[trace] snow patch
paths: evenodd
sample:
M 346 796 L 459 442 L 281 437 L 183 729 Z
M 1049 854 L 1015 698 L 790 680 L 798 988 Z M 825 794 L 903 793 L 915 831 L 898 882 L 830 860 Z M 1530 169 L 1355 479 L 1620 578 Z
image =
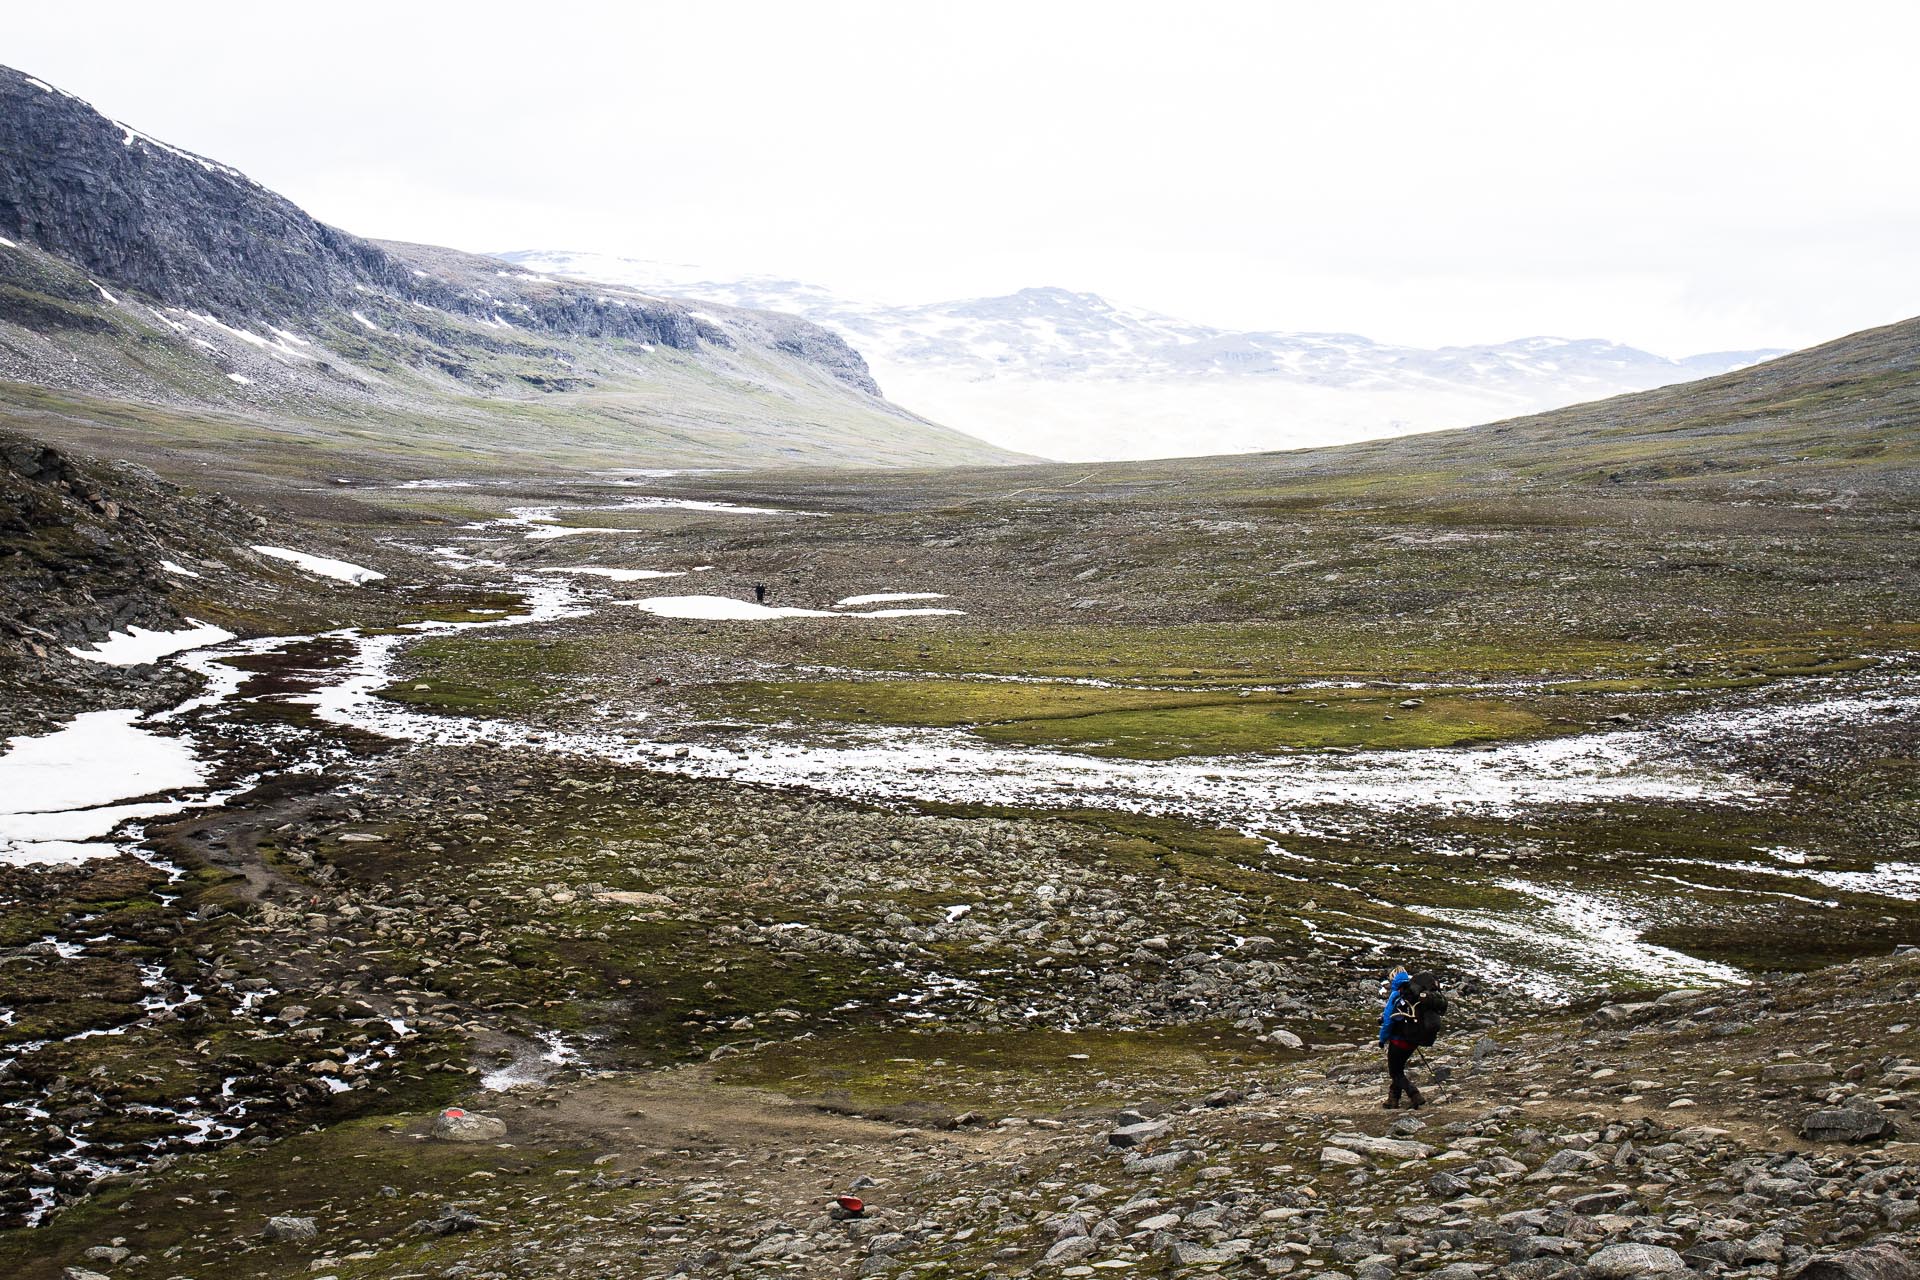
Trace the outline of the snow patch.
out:
M 878 617 L 895 617 L 926 614 L 954 614 L 960 611 L 933 609 L 900 609 L 850 613 L 827 610 L 769 606 L 723 596 L 693 595 L 648 598 L 623 602 L 658 616 L 672 618 L 735 621 L 756 621 L 783 618 L 812 617 L 821 618 Z
M 228 379 L 240 385 L 252 385 L 254 380 L 236 372 L 230 372 L 225 375 Z
M 276 337 L 272 340 L 239 328 L 229 325 L 206 313 L 184 312 L 189 318 L 221 331 L 248 344 L 276 354 L 300 360 L 311 360 L 315 357 L 298 349 L 299 345 L 309 345 L 305 340 L 278 329 L 274 330 Z
M 539 1047 L 530 1046 L 517 1053 L 511 1061 L 480 1076 L 481 1089 L 491 1092 L 505 1092 L 518 1086 L 545 1084 L 561 1068 L 584 1062 L 578 1051 L 566 1043 L 563 1034 L 554 1030 L 538 1034 Z
M 627 582 L 684 576 L 684 571 L 664 571 L 641 569 L 628 569 L 593 566 L 544 567 L 537 572 L 560 574 L 572 574 L 604 577 L 617 582 Z
M 857 605 L 901 601 L 946 599 L 946 595 L 942 593 L 921 592 L 917 593 L 880 593 L 852 596 L 837 601 L 835 607 L 845 607 Z
M 464 526 L 471 529 L 524 528 L 527 540 L 540 541 L 593 534 L 639 534 L 643 530 L 604 526 L 563 526 L 558 524 L 559 512 L 681 510 L 734 515 L 822 516 L 827 513 L 747 506 L 725 502 L 640 495 L 609 505 L 553 505 L 510 508 L 507 517 Z
M 769 606 L 722 596 L 694 595 L 657 597 L 626 602 L 656 616 L 682 619 L 758 621 L 782 618 L 847 616 L 821 610 Z
M 381 572 L 336 559 L 322 557 L 278 547 L 255 545 L 251 549 L 257 553 L 288 562 L 309 573 L 358 585 L 383 579 L 387 576 Z
M 169 655 L 224 642 L 234 638 L 233 633 L 215 625 L 188 619 L 192 626 L 178 631 L 156 631 L 131 625 L 126 632 L 112 631 L 107 639 L 85 649 L 68 646 L 67 653 L 86 660 L 116 666 L 133 666 L 152 662 Z
M 180 159 L 193 163 L 210 173 L 217 173 L 251 183 L 245 176 L 238 171 L 158 140 L 120 121 L 113 121 L 115 125 L 124 130 L 123 145 L 130 147 L 137 141 Z
M 530 530 L 525 536 L 528 541 L 544 541 L 591 534 L 635 534 L 641 531 L 611 527 L 587 527 L 550 525 Z
M 111 853 L 113 848 L 81 843 L 107 834 L 123 820 L 179 812 L 184 802 L 165 800 L 133 806 L 123 801 L 205 783 L 204 770 L 187 741 L 159 734 L 137 724 L 141 711 L 132 708 L 85 713 L 52 734 L 11 738 L 0 760 L 0 863 L 15 865 L 76 861 Z

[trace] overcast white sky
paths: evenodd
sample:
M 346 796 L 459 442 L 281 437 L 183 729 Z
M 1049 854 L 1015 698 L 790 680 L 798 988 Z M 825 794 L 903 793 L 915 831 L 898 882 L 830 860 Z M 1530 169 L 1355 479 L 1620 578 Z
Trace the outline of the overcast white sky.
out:
M 1054 283 L 1224 326 L 1355 331 L 1381 340 L 1436 344 L 1547 334 L 1611 337 L 1672 355 L 1722 348 L 1801 345 L 1920 312 L 1920 114 L 1912 100 L 1920 5 L 1901 3 L 1368 3 L 808 3 L 426 4 L 96 3 L 16 6 L 0 28 L 0 60 L 64 87 L 153 135 L 237 166 L 325 220 L 361 234 L 487 249 L 577 248 L 807 279 L 879 301 L 925 301 Z

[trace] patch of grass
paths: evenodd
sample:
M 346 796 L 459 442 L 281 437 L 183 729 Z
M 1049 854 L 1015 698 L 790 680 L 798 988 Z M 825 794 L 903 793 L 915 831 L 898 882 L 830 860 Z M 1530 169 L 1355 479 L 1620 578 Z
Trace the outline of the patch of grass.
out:
M 1280 621 L 1152 626 L 1125 624 L 973 628 L 965 635 L 930 638 L 908 634 L 845 636 L 824 633 L 813 642 L 823 660 L 859 669 L 1103 679 L 1117 682 L 1266 684 L 1309 679 L 1427 678 L 1447 674 L 1496 676 L 1551 671 L 1581 673 L 1623 665 L 1647 652 L 1628 643 L 1540 634 L 1474 635 L 1462 629 L 1396 625 L 1362 631 L 1335 631 L 1319 621 Z
M 1868 630 L 1767 626 L 1762 620 L 1742 620 L 1703 639 L 1571 634 L 1522 619 L 1494 630 L 1411 618 L 1375 619 L 1363 627 L 1335 627 L 1318 618 L 1199 624 L 1082 624 L 1022 627 L 973 625 L 963 634 L 819 632 L 806 637 L 809 654 L 823 662 L 858 670 L 1100 679 L 1117 683 L 1276 684 L 1307 680 L 1464 681 L 1516 678 L 1624 680 L 1632 690 L 1678 666 L 1688 669 L 1675 683 L 1846 670 L 1863 653 L 1920 643 L 1920 625 L 1890 622 Z
M 794 717 L 841 722 L 966 728 L 991 741 L 1072 748 L 1098 755 L 1148 759 L 1335 747 L 1415 748 L 1534 735 L 1550 731 L 1546 718 L 1507 700 L 1460 694 L 1429 694 L 1416 707 L 1402 707 L 1403 696 L 1372 691 L 1328 690 L 1234 693 L 1116 689 L 1057 684 L 920 680 L 916 681 L 748 683 L 726 687 L 725 698 L 733 713 L 768 719 Z
M 325 1235 L 382 1243 L 395 1239 L 416 1220 L 431 1216 L 454 1187 L 471 1190 L 509 1180 L 494 1196 L 519 1198 L 514 1179 L 532 1178 L 526 1189 L 545 1189 L 543 1175 L 570 1160 L 578 1164 L 581 1153 L 562 1147 L 535 1149 L 423 1141 L 376 1117 L 335 1124 L 261 1148 L 236 1147 L 182 1158 L 174 1172 L 154 1183 L 113 1187 L 56 1215 L 42 1228 L 0 1233 L 0 1271 L 19 1280 L 58 1280 L 66 1266 L 95 1266 L 81 1257 L 86 1248 L 123 1235 L 137 1251 L 156 1257 L 176 1247 L 218 1251 L 217 1259 L 169 1264 L 200 1275 L 203 1266 L 230 1270 L 235 1246 L 246 1248 L 248 1274 L 290 1278 L 309 1274 L 312 1243 L 261 1244 L 259 1233 L 270 1215 L 314 1216 Z
M 1277 1063 L 1299 1056 L 1256 1043 L 1242 1033 L 1204 1023 L 1149 1031 L 955 1030 L 873 1029 L 776 1044 L 721 1060 L 716 1072 L 723 1082 L 771 1089 L 836 1110 L 926 1122 L 973 1109 L 997 1116 L 1012 1112 L 1055 1113 L 1106 1109 L 1158 1090 L 1166 1078 L 1215 1079 L 1237 1065 Z
M 379 698 L 417 708 L 463 714 L 494 714 L 530 710 L 565 692 L 582 661 L 574 643 L 484 634 L 429 638 L 409 647 L 405 655 L 408 674 L 376 692 Z

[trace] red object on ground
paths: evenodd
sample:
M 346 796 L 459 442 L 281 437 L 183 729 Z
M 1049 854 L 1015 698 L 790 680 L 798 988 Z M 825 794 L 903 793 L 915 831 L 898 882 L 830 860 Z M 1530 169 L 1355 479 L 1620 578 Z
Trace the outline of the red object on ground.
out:
M 444 1110 L 443 1115 L 452 1118 L 463 1118 L 466 1114 L 464 1110 L 456 1107 Z
M 843 1195 L 836 1198 L 836 1202 L 840 1208 L 851 1214 L 859 1214 L 864 1212 L 864 1202 L 858 1197 L 850 1195 Z

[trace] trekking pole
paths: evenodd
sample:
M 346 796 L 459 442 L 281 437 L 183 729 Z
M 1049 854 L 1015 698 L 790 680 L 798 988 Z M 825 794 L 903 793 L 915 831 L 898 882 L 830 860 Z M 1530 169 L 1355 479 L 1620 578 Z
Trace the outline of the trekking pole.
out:
M 1441 1069 L 1428 1063 L 1424 1056 L 1424 1047 L 1416 1048 L 1415 1063 L 1427 1068 L 1432 1082 L 1436 1085 L 1446 1083 L 1447 1078 L 1440 1075 Z M 1447 1070 L 1451 1074 L 1450 1066 Z

